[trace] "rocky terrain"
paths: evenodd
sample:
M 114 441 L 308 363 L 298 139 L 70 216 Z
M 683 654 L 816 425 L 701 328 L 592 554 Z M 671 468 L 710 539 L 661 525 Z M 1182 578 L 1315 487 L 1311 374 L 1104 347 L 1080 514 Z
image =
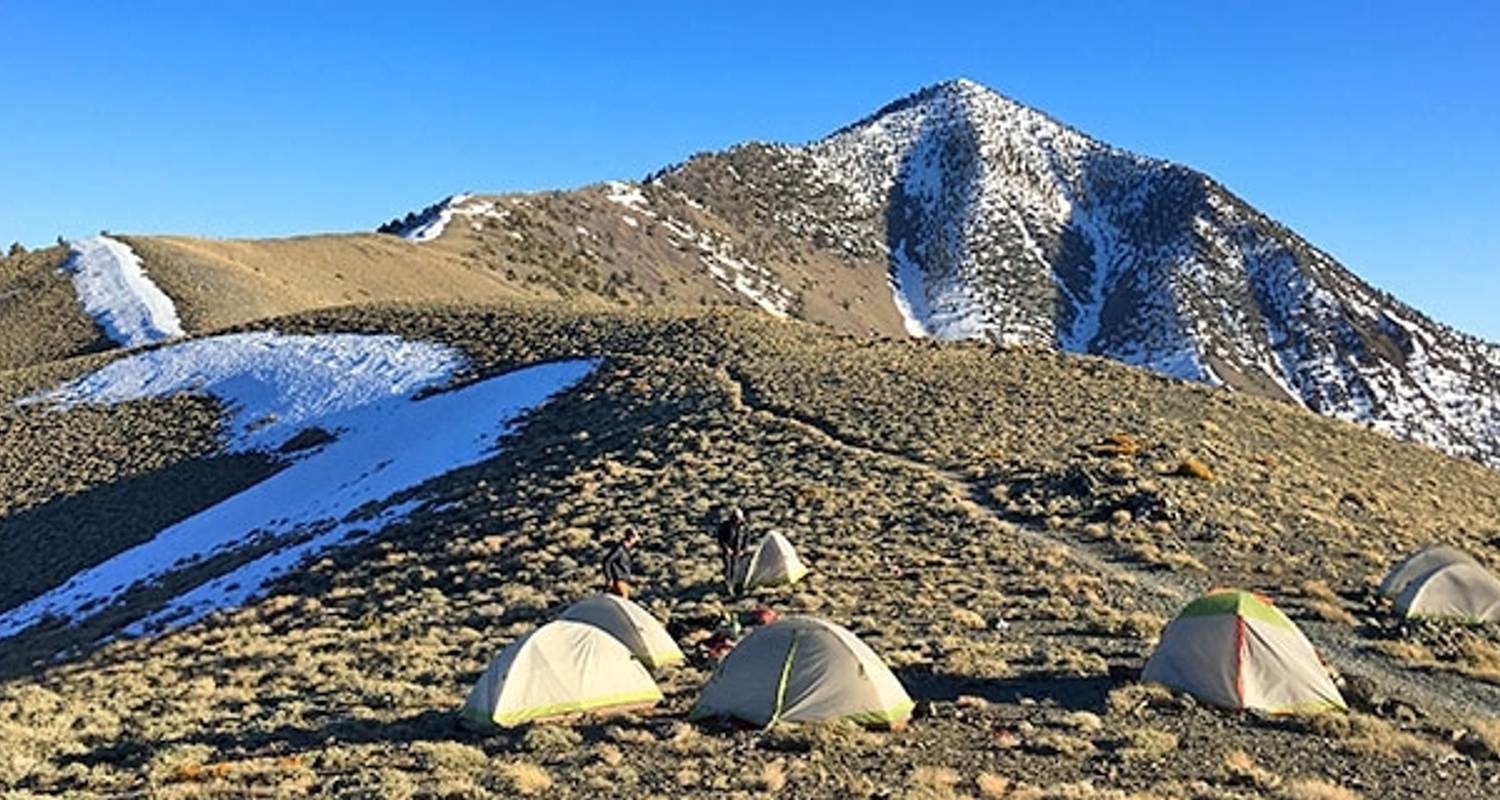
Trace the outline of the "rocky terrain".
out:
M 138 638 L 112 635 L 183 589 L 232 570 L 254 552 L 189 565 L 75 625 L 59 618 L 6 640 L 0 689 L 0 783 L 16 792 L 198 796 L 304 793 L 375 797 L 552 796 L 879 796 L 1304 798 L 1482 796 L 1500 782 L 1500 639 L 1489 629 L 1400 627 L 1371 591 L 1385 567 L 1411 545 L 1437 539 L 1465 546 L 1494 567 L 1500 481 L 1493 471 L 1271 401 L 1038 348 L 855 337 L 743 312 L 604 311 L 551 305 L 350 307 L 254 323 L 289 334 L 388 333 L 455 346 L 468 360 L 459 387 L 529 364 L 583 356 L 604 359 L 592 376 L 525 419 L 492 458 L 422 484 L 410 515 L 292 570 L 248 602 Z M 86 542 L 55 521 L 43 544 L 8 549 L 5 586 L 41 585 L 47 570 L 75 569 L 131 547 L 153 523 L 110 525 L 150 499 L 166 517 L 187 515 L 287 464 L 284 456 L 228 460 L 222 410 L 192 395 L 62 411 L 11 402 L 99 367 L 108 355 L 0 373 L 7 540 L 31 534 L 26 519 L 85 519 Z M 643 600 L 695 656 L 660 677 L 669 700 L 653 712 L 486 734 L 459 727 L 456 708 L 494 651 L 597 585 L 594 560 L 625 525 L 646 531 Z M 693 647 L 724 614 L 762 606 L 821 614 L 850 626 L 893 666 L 920 706 L 903 732 L 877 735 L 841 726 L 782 726 L 763 733 L 686 724 L 682 718 L 712 666 Z M 1346 679 L 1353 715 L 1280 719 L 1217 711 L 1135 681 L 1159 628 L 1194 592 L 1225 583 L 1266 591 L 1293 616 Z M 729 500 L 745 506 L 755 527 L 787 531 L 814 572 L 803 584 L 735 601 L 722 595 L 708 524 L 714 507 Z

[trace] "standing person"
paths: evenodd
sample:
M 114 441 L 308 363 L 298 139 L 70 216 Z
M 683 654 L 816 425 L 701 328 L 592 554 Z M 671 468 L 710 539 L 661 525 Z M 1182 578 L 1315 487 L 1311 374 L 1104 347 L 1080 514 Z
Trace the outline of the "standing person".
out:
M 748 549 L 748 533 L 745 514 L 741 508 L 732 504 L 722 516 L 716 535 L 722 558 L 726 586 L 731 595 L 738 594 L 735 574 L 739 562 Z
M 628 530 L 617 544 L 608 551 L 601 562 L 602 571 L 606 586 L 606 591 L 626 599 L 630 599 L 631 589 L 629 582 L 632 577 L 633 565 L 631 553 L 641 539 L 635 530 Z

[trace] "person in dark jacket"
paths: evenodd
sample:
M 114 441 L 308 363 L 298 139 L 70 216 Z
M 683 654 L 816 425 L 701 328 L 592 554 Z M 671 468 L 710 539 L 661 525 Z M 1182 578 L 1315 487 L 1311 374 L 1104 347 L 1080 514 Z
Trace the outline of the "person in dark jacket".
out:
M 629 582 L 632 578 L 633 566 L 631 553 L 640 541 L 639 534 L 632 530 L 626 532 L 619 542 L 608 551 L 601 563 L 603 575 L 606 585 L 606 591 L 626 599 L 630 599 L 631 589 Z
M 716 536 L 722 559 L 726 585 L 731 594 L 737 594 L 736 577 L 736 569 L 739 562 L 748 551 L 749 545 L 749 534 L 744 511 L 737 506 L 730 506 L 722 516 Z

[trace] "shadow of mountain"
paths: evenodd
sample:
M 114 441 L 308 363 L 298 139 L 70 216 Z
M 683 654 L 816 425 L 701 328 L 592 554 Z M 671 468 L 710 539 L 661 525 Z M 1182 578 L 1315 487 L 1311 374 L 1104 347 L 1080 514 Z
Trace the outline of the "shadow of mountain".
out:
M 1050 702 L 1071 710 L 1094 709 L 1102 708 L 1110 691 L 1130 680 L 1132 676 L 1130 670 L 1112 670 L 1108 676 L 1076 676 L 1057 673 L 1036 672 L 1005 679 L 987 679 L 909 667 L 894 670 L 914 700 L 951 702 L 964 695 L 980 697 L 993 703 L 1014 704 L 1025 698 L 1042 702 Z
M 0 583 L 0 611 L 7 611 L 77 574 L 153 537 L 156 533 L 215 504 L 274 474 L 281 466 L 265 455 L 243 454 L 181 461 L 151 472 L 100 485 L 80 493 L 61 496 L 41 505 L 0 517 L 0 564 L 4 565 L 4 581 Z

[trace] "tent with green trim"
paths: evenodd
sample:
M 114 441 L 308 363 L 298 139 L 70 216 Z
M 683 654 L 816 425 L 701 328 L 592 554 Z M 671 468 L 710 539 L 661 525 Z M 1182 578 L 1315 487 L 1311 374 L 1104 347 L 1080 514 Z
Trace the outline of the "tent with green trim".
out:
M 604 712 L 649 707 L 661 701 L 663 696 L 644 666 L 633 658 L 626 646 L 599 627 L 581 622 L 561 620 L 548 623 L 505 647 L 488 666 L 468 696 L 462 712 L 465 721 L 509 727 L 533 721 L 568 716 L 586 712 Z
M 733 718 L 764 728 L 779 721 L 806 722 L 846 719 L 871 727 L 898 728 L 909 718 L 913 704 L 903 686 L 876 653 L 850 631 L 832 622 L 807 616 L 790 616 L 754 630 L 724 658 L 704 689 L 690 716 L 694 718 Z
M 798 556 L 790 541 L 781 533 L 773 531 L 765 535 L 754 549 L 740 560 L 737 572 L 737 583 L 743 591 L 758 587 L 791 584 L 797 582 L 807 574 L 808 570 Z
M 633 655 L 650 669 L 656 669 L 683 661 L 685 656 L 661 622 L 639 605 L 630 600 L 611 594 L 599 594 L 573 603 L 561 615 L 561 619 L 581 622 L 599 627 L 619 640 Z
M 1445 618 L 1479 622 L 1500 621 L 1500 580 L 1479 564 L 1471 560 L 1450 563 L 1428 572 L 1409 582 L 1395 600 L 1395 607 L 1404 616 L 1410 618 Z
M 1379 587 L 1379 594 L 1393 600 L 1402 594 L 1410 583 L 1440 568 L 1459 563 L 1477 564 L 1474 558 L 1464 551 L 1445 545 L 1435 545 L 1423 548 L 1406 557 L 1394 566 L 1382 581 Z
M 1188 604 L 1163 632 L 1159 644 L 1146 665 L 1142 677 L 1188 693 L 1209 704 L 1230 708 L 1254 709 L 1272 713 L 1305 712 L 1348 708 L 1311 643 L 1267 598 L 1245 591 L 1216 589 Z

